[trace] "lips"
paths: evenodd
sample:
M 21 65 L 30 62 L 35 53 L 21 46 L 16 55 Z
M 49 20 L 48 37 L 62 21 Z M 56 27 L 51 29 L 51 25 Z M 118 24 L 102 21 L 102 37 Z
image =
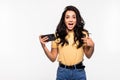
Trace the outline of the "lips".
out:
M 71 29 L 75 26 L 74 25 L 73 23 L 68 23 L 68 28 Z
M 68 23 L 68 25 L 73 25 L 73 23 Z

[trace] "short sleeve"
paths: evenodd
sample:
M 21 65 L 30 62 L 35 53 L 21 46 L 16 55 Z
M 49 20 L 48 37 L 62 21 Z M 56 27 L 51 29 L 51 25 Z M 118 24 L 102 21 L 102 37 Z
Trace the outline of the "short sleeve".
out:
M 54 41 L 52 41 L 51 46 L 51 48 L 57 48 L 58 47 L 57 44 L 56 40 Z

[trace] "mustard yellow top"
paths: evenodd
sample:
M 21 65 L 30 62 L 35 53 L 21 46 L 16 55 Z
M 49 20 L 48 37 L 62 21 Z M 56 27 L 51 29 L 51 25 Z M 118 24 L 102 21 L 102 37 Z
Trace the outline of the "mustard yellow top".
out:
M 74 40 L 74 36 L 73 32 L 69 32 L 67 36 L 66 37 L 67 41 L 68 39 L 69 44 L 67 45 L 61 46 L 61 44 L 58 44 L 60 40 L 61 39 L 57 39 L 54 41 L 52 41 L 52 43 L 51 47 L 54 48 L 58 48 L 58 55 L 59 53 L 58 57 L 58 61 L 66 65 L 73 65 L 78 63 L 82 61 L 83 61 L 84 51 L 83 50 L 83 46 L 77 49 L 77 45 L 78 41 L 75 45 Z

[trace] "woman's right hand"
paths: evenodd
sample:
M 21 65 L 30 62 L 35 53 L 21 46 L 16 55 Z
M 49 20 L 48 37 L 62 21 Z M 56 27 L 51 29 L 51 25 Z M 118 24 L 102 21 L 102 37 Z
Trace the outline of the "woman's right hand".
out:
M 39 37 L 39 40 L 44 51 L 48 58 L 53 62 L 56 60 L 57 56 L 57 52 L 58 54 L 57 49 L 58 48 L 51 48 L 51 51 L 49 51 L 49 50 L 45 44 L 46 43 L 48 42 L 48 36 L 43 37 L 41 34 Z
M 47 36 L 43 37 L 40 37 L 43 35 L 40 35 L 39 38 L 40 43 L 43 45 L 45 45 L 46 41 L 47 43 L 48 37 Z

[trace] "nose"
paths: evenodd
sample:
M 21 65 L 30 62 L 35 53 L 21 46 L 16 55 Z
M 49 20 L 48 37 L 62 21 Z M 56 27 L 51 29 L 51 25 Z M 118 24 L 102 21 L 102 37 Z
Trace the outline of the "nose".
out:
M 73 20 L 73 18 L 69 18 L 69 21 L 72 22 Z

